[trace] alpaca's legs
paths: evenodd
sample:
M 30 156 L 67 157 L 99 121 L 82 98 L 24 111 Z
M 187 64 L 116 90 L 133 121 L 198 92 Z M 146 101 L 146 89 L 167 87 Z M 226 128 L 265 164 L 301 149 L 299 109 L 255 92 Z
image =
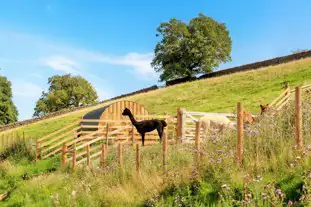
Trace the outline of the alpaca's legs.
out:
M 215 140 L 216 141 L 219 134 L 223 132 L 225 127 L 224 125 L 220 125 L 219 128 L 218 132 L 216 133 Z
M 204 120 L 202 123 L 202 127 L 205 135 L 205 139 L 207 140 L 209 132 L 210 126 L 210 121 L 208 120 Z
M 145 133 L 143 133 L 141 134 L 142 140 L 142 145 L 144 146 L 145 137 Z
M 161 126 L 158 126 L 157 129 L 158 134 L 160 138 L 160 142 L 162 140 L 163 132 L 163 128 L 165 127 Z

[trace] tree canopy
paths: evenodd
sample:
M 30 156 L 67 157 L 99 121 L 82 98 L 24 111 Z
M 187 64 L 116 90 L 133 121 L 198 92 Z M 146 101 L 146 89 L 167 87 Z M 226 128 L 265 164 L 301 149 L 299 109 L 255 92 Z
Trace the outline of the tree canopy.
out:
M 69 74 L 61 76 L 57 75 L 49 78 L 47 83 L 50 84 L 48 93 L 43 92 L 40 98 L 36 104 L 34 116 L 39 117 L 47 114 L 53 112 L 59 111 L 63 109 L 68 109 L 76 107 L 84 106 L 90 104 L 96 103 L 98 98 L 96 90 L 93 87 L 89 82 L 80 76 L 72 76 Z
M 0 76 L 0 125 L 5 125 L 14 122 L 16 122 L 18 118 L 18 113 L 17 109 L 12 100 L 12 91 L 11 84 L 6 77 Z
M 232 42 L 225 24 L 216 22 L 215 20 L 200 13 L 199 16 L 190 20 L 191 21 L 187 24 L 182 21 L 173 18 L 169 22 L 161 23 L 157 30 L 157 36 L 160 36 L 161 41 L 157 43 L 154 52 L 155 52 L 155 56 L 151 64 L 155 71 L 161 73 L 160 77 L 160 81 L 165 81 L 183 77 L 192 77 L 198 74 L 206 72 L 211 72 L 216 67 L 223 63 L 230 61 L 231 59 L 230 55 L 231 51 Z

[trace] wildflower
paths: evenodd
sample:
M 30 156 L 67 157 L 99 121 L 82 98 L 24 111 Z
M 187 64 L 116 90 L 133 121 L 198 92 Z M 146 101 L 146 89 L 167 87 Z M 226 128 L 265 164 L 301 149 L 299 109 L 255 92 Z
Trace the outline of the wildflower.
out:
M 262 193 L 262 196 L 265 201 L 267 198 L 267 194 L 266 193 Z
M 76 191 L 74 189 L 72 192 L 72 196 L 75 197 L 76 193 Z
M 288 202 L 288 206 L 293 206 L 293 203 L 290 199 Z
M 283 194 L 281 189 L 276 189 L 275 193 L 278 197 L 279 195 L 279 198 L 284 198 L 285 196 L 285 194 Z
M 255 129 L 254 130 L 250 130 L 251 135 L 252 134 L 256 134 L 255 135 L 259 133 L 259 131 Z

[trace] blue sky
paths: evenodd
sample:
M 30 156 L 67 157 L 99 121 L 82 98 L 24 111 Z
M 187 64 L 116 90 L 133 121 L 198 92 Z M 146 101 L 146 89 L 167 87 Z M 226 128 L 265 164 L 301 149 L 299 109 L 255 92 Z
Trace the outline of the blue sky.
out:
M 90 1 L 56 0 L 17 0 L 0 0 L 0 69 L 0 74 L 8 77 L 13 86 L 14 101 L 20 113 L 19 120 L 31 118 L 36 101 L 40 96 L 42 91 L 47 89 L 47 78 L 54 75 L 70 73 L 83 76 L 96 88 L 101 100 L 110 97 L 129 92 L 158 83 L 158 76 L 150 66 L 155 45 L 158 40 L 155 35 L 156 29 L 162 21 L 167 21 L 173 17 L 187 22 L 201 12 L 227 25 L 233 42 L 232 57 L 232 62 L 222 65 L 219 69 L 235 66 L 287 54 L 296 49 L 311 49 L 311 0 L 236 0 L 159 0 L 155 1 L 137 0 Z

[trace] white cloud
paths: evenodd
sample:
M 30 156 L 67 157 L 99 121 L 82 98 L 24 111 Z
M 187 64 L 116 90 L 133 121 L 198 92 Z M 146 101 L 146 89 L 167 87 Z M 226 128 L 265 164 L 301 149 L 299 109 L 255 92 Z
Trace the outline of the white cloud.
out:
M 42 59 L 42 64 L 47 66 L 54 70 L 58 71 L 62 71 L 66 73 L 78 74 L 78 64 L 72 60 L 71 59 L 59 56 L 53 56 L 51 57 L 50 57 Z
M 142 78 L 156 78 L 157 76 L 150 64 L 152 60 L 153 56 L 153 54 L 152 53 L 142 54 L 134 53 L 130 53 L 125 56 L 114 59 L 111 59 L 111 62 L 114 64 L 124 65 L 132 67 L 134 70 L 135 74 Z
M 145 79 L 146 77 L 155 79 L 158 77 L 150 64 L 153 57 L 153 53 L 144 53 L 130 52 L 124 55 L 114 55 L 92 50 L 88 50 L 78 47 L 69 46 L 64 43 L 55 43 L 41 37 L 30 35 L 10 32 L 0 31 L 0 44 L 6 45 L 9 47 L 3 55 L 9 55 L 15 58 L 3 56 L 11 61 L 19 62 L 20 61 L 43 65 L 47 66 L 56 71 L 62 71 L 62 72 L 79 74 L 83 70 L 87 70 L 90 65 L 94 63 L 104 63 L 112 65 L 123 66 L 125 71 L 131 70 L 136 77 Z M 1 39 L 8 40 L 2 43 Z M 16 55 L 21 56 L 16 60 Z M 29 48 L 31 48 L 31 53 L 29 53 Z M 13 43 L 8 45 L 7 42 Z M 1 57 L 1 50 L 0 55 Z
M 45 83 L 48 77 L 61 73 L 70 73 L 83 76 L 95 87 L 101 100 L 117 95 L 118 87 L 117 79 L 112 79 L 106 75 L 106 70 L 119 70 L 119 75 L 123 70 L 125 74 L 129 72 L 137 79 L 157 79 L 157 76 L 150 65 L 153 57 L 153 53 L 144 53 L 130 52 L 123 55 L 113 55 L 111 54 L 69 45 L 63 42 L 58 42 L 38 36 L 20 33 L 16 33 L 6 30 L 0 29 L 0 44 L 3 50 L 0 50 L 0 64 L 4 74 L 12 81 L 13 91 L 15 97 L 19 108 L 24 108 L 21 111 L 21 117 L 29 117 L 33 113 L 32 108 L 26 109 L 24 106 L 26 101 L 34 104 L 37 99 L 41 96 L 42 88 L 46 87 Z M 14 81 L 17 74 L 24 81 Z
M 30 98 L 38 98 L 40 97 L 43 90 L 41 87 L 32 83 L 27 82 L 23 81 L 12 81 L 12 84 L 13 96 L 27 97 Z
M 59 71 L 76 74 L 82 73 L 78 62 L 89 64 L 96 63 L 104 63 L 112 65 L 117 65 L 126 66 L 126 68 L 132 70 L 135 76 L 140 79 L 147 79 L 145 78 L 157 79 L 157 75 L 153 69 L 150 64 L 153 57 L 152 53 L 141 54 L 132 52 L 127 54 L 123 56 L 114 56 L 96 52 L 76 49 L 74 52 L 67 53 L 67 56 L 70 56 L 70 58 L 63 56 L 52 56 L 43 58 L 42 63 L 46 65 L 50 68 Z

